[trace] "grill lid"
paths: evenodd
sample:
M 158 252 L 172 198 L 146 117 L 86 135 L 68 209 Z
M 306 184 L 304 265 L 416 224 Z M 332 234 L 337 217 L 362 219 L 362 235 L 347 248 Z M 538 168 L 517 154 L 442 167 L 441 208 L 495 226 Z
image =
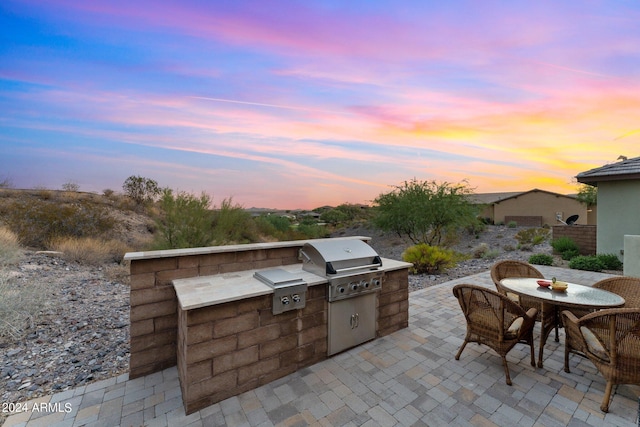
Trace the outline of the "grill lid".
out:
M 306 243 L 300 251 L 303 263 L 303 270 L 323 276 L 350 273 L 355 271 L 372 270 L 377 269 L 382 266 L 381 258 L 373 248 L 363 241 L 358 239 L 328 239 L 330 240 L 315 241 Z

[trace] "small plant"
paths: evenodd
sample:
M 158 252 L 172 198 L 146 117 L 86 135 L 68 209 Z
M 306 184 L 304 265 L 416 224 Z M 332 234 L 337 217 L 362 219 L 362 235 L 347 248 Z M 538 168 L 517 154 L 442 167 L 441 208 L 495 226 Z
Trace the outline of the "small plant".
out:
M 615 254 L 598 254 L 597 257 L 603 265 L 605 270 L 622 270 L 623 264 Z
M 514 236 L 517 241 L 522 245 L 538 245 L 546 241 L 549 236 L 549 230 L 544 228 L 530 228 L 521 230 Z
M 510 221 L 507 225 L 508 228 L 516 228 L 517 226 L 517 222 L 515 221 Z
M 516 247 L 510 244 L 508 244 L 503 246 L 504 251 L 511 252 L 515 251 L 516 249 Z
M 484 243 L 482 243 L 475 248 L 474 247 L 473 253 L 473 257 L 477 259 L 482 258 L 484 258 L 490 248 L 489 248 L 488 244 Z
M 568 250 L 574 250 L 579 251 L 579 247 L 576 242 L 572 239 L 566 236 L 563 236 L 556 239 L 552 240 L 551 245 L 553 249 L 556 253 L 561 254 Z
M 541 254 L 535 254 L 530 256 L 528 260 L 529 264 L 551 266 L 553 263 L 553 257 L 547 254 L 543 254 L 539 253 Z
M 445 271 L 449 268 L 453 268 L 461 258 L 459 254 L 451 250 L 435 246 L 431 246 L 427 244 L 417 244 L 406 249 L 402 255 L 403 260 L 413 264 L 412 272 L 415 274 L 420 274 L 424 273 L 431 274 Z
M 5 269 L 0 268 L 0 337 L 10 337 L 17 340 L 21 338 L 28 327 L 32 327 L 36 323 L 35 318 L 46 304 L 49 297 L 49 293 L 45 281 L 33 281 L 29 283 L 20 283 L 14 276 L 10 276 Z
M 0 227 L 0 266 L 12 264 L 19 260 L 22 252 L 17 235 L 7 228 L 5 227 Z
M 577 256 L 572 259 L 569 263 L 569 268 L 573 269 L 589 271 L 599 272 L 603 270 L 605 266 L 601 260 L 596 256 Z
M 495 259 L 500 255 L 500 251 L 496 249 L 492 249 L 492 250 L 487 251 L 483 256 L 482 258 L 491 260 Z
M 573 249 L 568 249 L 564 251 L 561 254 L 562 259 L 565 260 L 569 261 L 574 258 L 580 255 L 580 254 L 579 250 Z

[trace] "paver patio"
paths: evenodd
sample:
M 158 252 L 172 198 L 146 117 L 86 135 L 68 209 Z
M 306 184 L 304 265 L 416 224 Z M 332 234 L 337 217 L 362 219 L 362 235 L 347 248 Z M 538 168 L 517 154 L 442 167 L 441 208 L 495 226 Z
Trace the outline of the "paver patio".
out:
M 27 404 L 29 411 L 10 415 L 5 422 L 5 426 L 240 426 L 485 426 L 637 426 L 639 386 L 622 385 L 617 387 L 607 415 L 599 409 L 606 382 L 587 359 L 571 356 L 571 374 L 563 371 L 564 335 L 562 329 L 559 344 L 550 337 L 545 348 L 545 368 L 534 368 L 529 363 L 528 347 L 519 344 L 507 357 L 514 386 L 506 386 L 500 357 L 487 347 L 469 344 L 458 362 L 453 358 L 465 335 L 465 320 L 451 290 L 454 284 L 469 283 L 494 288 L 488 271 L 411 293 L 409 328 L 352 349 L 264 386 L 228 399 L 187 416 L 183 409 L 176 367 L 130 381 L 127 374 L 20 404 Z M 604 274 L 539 266 L 545 277 L 555 276 L 567 281 L 589 285 L 608 276 Z M 33 412 L 34 405 L 42 410 Z

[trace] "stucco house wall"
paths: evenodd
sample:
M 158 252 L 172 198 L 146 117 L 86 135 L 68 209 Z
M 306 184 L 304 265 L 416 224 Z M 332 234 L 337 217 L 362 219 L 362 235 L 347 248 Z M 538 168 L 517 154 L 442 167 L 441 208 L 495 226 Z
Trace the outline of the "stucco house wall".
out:
M 624 254 L 625 235 L 640 235 L 640 157 L 630 158 L 619 156 L 619 161 L 580 173 L 576 177 L 578 182 L 598 187 L 597 198 L 598 213 L 597 218 L 597 253 L 615 253 L 626 264 L 631 262 L 636 263 L 640 260 L 637 255 Z
M 579 202 L 573 197 L 536 189 L 498 201 L 493 204 L 493 208 L 494 222 L 505 222 L 505 217 L 521 216 L 526 217 L 536 216 L 541 217 L 541 225 L 555 226 L 554 225 L 563 224 L 556 219 L 558 212 L 564 222 L 570 216 L 576 214 L 580 216 L 576 224 L 587 225 L 587 207 Z
M 597 253 L 614 253 L 622 259 L 624 246 L 624 235 L 640 235 L 640 180 L 625 180 L 623 181 L 606 181 L 598 183 L 598 214 L 599 218 L 597 232 Z

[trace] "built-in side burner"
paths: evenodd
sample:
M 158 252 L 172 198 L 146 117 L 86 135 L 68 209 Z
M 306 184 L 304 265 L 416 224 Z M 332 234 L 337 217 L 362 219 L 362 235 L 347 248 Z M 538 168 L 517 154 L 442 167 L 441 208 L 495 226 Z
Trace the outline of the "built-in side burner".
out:
M 255 272 L 254 277 L 274 289 L 272 308 L 272 314 L 279 314 L 286 311 L 304 308 L 306 303 L 306 297 L 307 283 L 299 277 L 289 272 L 282 269 L 273 269 Z

